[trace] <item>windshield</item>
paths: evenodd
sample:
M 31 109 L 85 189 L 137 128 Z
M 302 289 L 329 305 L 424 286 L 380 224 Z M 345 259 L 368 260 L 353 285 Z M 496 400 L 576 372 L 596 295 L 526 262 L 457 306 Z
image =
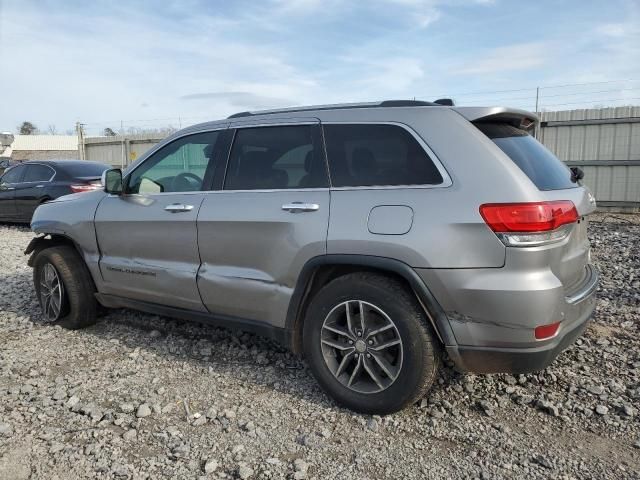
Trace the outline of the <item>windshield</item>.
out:
M 579 185 L 573 181 L 570 169 L 545 147 L 528 133 L 511 125 L 502 123 L 479 123 L 474 124 L 493 141 L 529 178 L 540 190 L 557 190 L 577 187 Z

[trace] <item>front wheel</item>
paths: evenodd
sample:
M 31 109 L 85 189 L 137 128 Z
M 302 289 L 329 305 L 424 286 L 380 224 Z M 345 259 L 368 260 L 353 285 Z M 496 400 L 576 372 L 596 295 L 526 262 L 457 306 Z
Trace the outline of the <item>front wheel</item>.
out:
M 386 414 L 395 412 L 415 402 L 427 392 L 436 377 L 440 361 L 439 347 L 425 314 L 412 292 L 397 280 L 382 275 L 363 272 L 346 275 L 332 281 L 320 290 L 310 303 L 304 325 L 304 352 L 312 372 L 323 389 L 339 403 L 355 411 L 372 414 Z
M 34 260 L 33 280 L 36 294 L 42 310 L 42 317 L 46 323 L 58 325 L 71 329 L 78 329 L 94 324 L 97 316 L 97 302 L 94 297 L 95 289 L 92 278 L 86 266 L 74 248 L 64 245 L 44 249 L 38 252 Z

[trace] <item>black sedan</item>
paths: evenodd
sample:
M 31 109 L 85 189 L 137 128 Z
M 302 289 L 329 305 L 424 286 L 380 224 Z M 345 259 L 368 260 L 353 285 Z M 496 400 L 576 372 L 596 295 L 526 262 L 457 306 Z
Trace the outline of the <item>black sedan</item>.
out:
M 27 161 L 6 170 L 0 178 L 0 221 L 30 223 L 33 214 L 38 205 L 61 196 L 74 193 L 85 192 L 102 188 L 101 177 L 103 171 L 112 168 L 108 165 L 91 161 L 69 160 L 49 160 L 45 161 Z

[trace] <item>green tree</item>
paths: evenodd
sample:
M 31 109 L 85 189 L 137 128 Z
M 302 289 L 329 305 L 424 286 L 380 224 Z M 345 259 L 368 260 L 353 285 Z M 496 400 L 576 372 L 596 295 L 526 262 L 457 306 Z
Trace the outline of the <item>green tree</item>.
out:
M 38 132 L 38 128 L 32 123 L 28 121 L 24 121 L 18 128 L 19 132 L 19 134 L 24 135 L 32 135 L 37 133 Z

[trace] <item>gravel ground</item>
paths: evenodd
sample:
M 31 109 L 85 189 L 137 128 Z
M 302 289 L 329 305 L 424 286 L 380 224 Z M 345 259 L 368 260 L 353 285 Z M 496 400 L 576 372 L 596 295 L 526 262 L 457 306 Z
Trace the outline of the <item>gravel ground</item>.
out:
M 640 478 L 640 246 L 640 216 L 598 215 L 591 224 L 593 256 L 603 276 L 596 315 L 585 335 L 541 374 L 466 376 L 445 368 L 428 398 L 398 414 L 381 418 L 359 415 L 335 406 L 320 390 L 303 363 L 276 344 L 260 338 L 125 310 L 112 311 L 94 327 L 75 332 L 42 325 L 23 250 L 32 236 L 26 228 L 0 225 L 0 479 L 147 478 L 343 478 Z

